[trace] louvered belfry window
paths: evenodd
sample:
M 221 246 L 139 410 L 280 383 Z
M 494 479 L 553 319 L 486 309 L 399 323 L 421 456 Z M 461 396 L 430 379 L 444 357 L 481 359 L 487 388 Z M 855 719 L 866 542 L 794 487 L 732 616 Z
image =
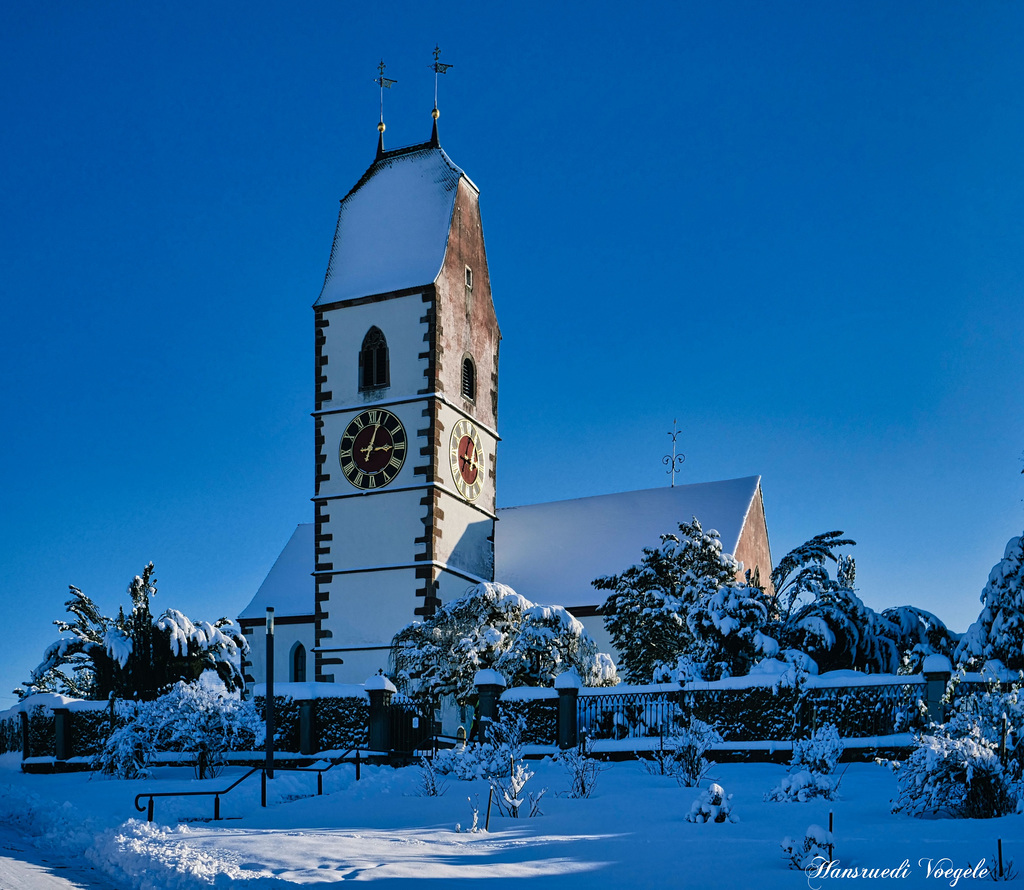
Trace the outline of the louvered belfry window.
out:
M 475 400 L 476 392 L 476 374 L 475 367 L 471 358 L 467 356 L 464 360 L 462 366 L 462 384 L 461 388 L 462 396 L 469 400 Z
M 367 390 L 385 387 L 389 385 L 389 363 L 387 342 L 381 330 L 375 326 L 370 328 L 364 339 L 359 356 L 359 390 Z

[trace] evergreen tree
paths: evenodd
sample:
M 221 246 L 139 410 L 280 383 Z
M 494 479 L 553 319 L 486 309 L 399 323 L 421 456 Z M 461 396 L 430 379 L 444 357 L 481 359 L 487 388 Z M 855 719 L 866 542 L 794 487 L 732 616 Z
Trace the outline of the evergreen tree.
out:
M 603 607 L 605 624 L 620 655 L 620 661 L 630 682 L 649 682 L 659 665 L 675 661 L 678 656 L 691 650 L 696 642 L 695 632 L 687 619 L 703 598 L 713 595 L 722 587 L 734 584 L 739 565 L 732 555 L 724 553 L 718 533 L 712 530 L 705 532 L 695 516 L 691 523 L 679 524 L 679 533 L 663 535 L 661 548 L 644 549 L 641 562 L 616 575 L 602 577 L 592 583 L 597 589 L 612 591 Z
M 836 553 L 837 548 L 845 546 L 855 546 L 856 542 L 842 537 L 844 532 L 836 530 L 817 535 L 788 553 L 773 570 L 771 576 L 771 589 L 768 600 L 769 621 L 781 626 L 786 625 L 800 604 L 805 604 L 808 599 L 812 599 L 821 588 L 830 582 L 825 563 L 829 560 L 838 566 L 840 557 Z
M 206 670 L 215 670 L 228 689 L 243 689 L 241 662 L 249 647 L 235 622 L 225 617 L 213 624 L 202 622 L 196 625 L 175 610 L 167 610 L 155 621 L 149 603 L 157 591 L 152 562 L 127 587 L 133 606 L 126 616 L 122 607 L 114 620 L 102 615 L 94 603 L 74 585 L 70 586 L 71 598 L 64 604 L 75 621 L 55 620 L 55 624 L 64 635 L 46 648 L 43 659 L 26 684 L 14 692 L 21 697 L 34 692 L 53 691 L 80 698 L 105 699 L 111 696 L 151 701 L 177 680 L 194 681 Z
M 998 660 L 1011 670 L 1024 670 L 1024 535 L 1009 539 L 1005 549 L 1003 559 L 993 567 L 981 596 L 983 607 L 978 618 L 963 636 L 955 654 L 958 663 L 980 668 L 987 661 Z
M 897 643 L 898 631 L 892 624 L 862 602 L 854 591 L 855 565 L 853 557 L 839 556 L 836 579 L 830 578 L 822 565 L 807 575 L 805 592 L 813 594 L 811 601 L 799 608 L 781 628 L 781 640 L 786 648 L 799 649 L 813 658 L 821 671 L 852 669 L 874 672 L 896 673 L 901 662 Z
M 433 616 L 405 627 L 394 637 L 391 654 L 392 670 L 402 690 L 433 703 L 449 695 L 462 704 L 475 699 L 474 678 L 478 670 L 495 669 L 511 685 L 530 686 L 551 685 L 555 676 L 571 668 L 577 671 L 585 685 L 609 685 L 616 682 L 614 665 L 609 656 L 599 652 L 580 622 L 560 606 L 537 606 L 505 585 L 486 582 L 470 587 L 462 597 L 440 607 Z
M 763 592 L 759 587 L 751 585 L 732 585 L 705 592 L 687 615 L 687 623 L 694 640 L 688 654 L 693 662 L 699 665 L 703 680 L 714 680 L 731 676 L 746 676 L 759 653 L 774 653 L 778 648 L 775 640 L 763 634 L 768 612 Z
M 883 610 L 881 617 L 886 626 L 896 632 L 895 639 L 899 654 L 900 662 L 899 672 L 907 674 L 919 673 L 927 656 L 934 654 L 942 654 L 952 659 L 955 645 L 954 638 L 943 622 L 934 614 L 913 606 L 901 606 Z

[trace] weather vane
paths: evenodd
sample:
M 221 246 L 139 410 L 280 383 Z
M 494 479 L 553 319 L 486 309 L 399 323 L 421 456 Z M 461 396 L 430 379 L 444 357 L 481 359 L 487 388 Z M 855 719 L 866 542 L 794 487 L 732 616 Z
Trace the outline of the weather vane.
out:
M 454 65 L 443 63 L 439 61 L 441 52 L 439 47 L 436 43 L 433 53 L 434 61 L 431 67 L 435 74 L 434 88 L 435 86 L 433 116 L 436 121 L 439 116 L 437 97 L 438 95 L 438 75 L 446 73 Z
M 378 66 L 379 76 L 373 81 L 380 86 L 380 122 L 378 128 L 382 134 L 384 130 L 383 113 L 383 102 L 384 88 L 389 89 L 399 81 L 383 76 L 386 68 L 385 64 L 382 59 Z
M 681 465 L 685 460 L 685 455 L 681 453 L 677 454 L 677 438 L 681 431 L 677 429 L 677 422 L 674 418 L 673 425 L 673 431 L 668 433 L 672 440 L 672 454 L 663 456 L 662 462 L 670 468 L 666 471 L 671 477 L 671 487 L 674 487 L 675 481 L 675 475 Z

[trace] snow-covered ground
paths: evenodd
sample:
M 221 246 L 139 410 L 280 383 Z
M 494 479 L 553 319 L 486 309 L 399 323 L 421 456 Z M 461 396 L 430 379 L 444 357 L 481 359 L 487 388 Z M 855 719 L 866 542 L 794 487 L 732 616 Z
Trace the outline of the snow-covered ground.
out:
M 270 784 L 270 807 L 261 809 L 258 774 L 222 800 L 223 822 L 211 822 L 213 798 L 157 799 L 152 825 L 133 809 L 137 792 L 223 787 L 243 772 L 233 767 L 213 782 L 197 783 L 188 769 L 161 768 L 145 782 L 113 780 L 87 774 L 24 775 L 15 755 L 0 756 L 0 887 L 4 890 L 65 890 L 69 888 L 275 888 L 349 880 L 380 881 L 390 887 L 423 880 L 446 884 L 485 877 L 488 890 L 529 878 L 538 887 L 581 888 L 607 887 L 794 888 L 863 885 L 865 880 L 836 876 L 814 878 L 788 868 L 779 844 L 786 835 L 801 838 L 810 824 L 828 827 L 829 809 L 834 811 L 835 857 L 843 868 L 893 869 L 897 877 L 870 877 L 867 882 L 909 887 L 977 886 L 980 878 L 935 875 L 935 871 L 993 865 L 998 837 L 1003 839 L 1004 856 L 1024 863 L 1024 815 L 990 820 L 922 820 L 889 811 L 896 784 L 891 771 L 874 764 L 841 765 L 840 800 L 768 804 L 763 796 L 786 775 L 786 766 L 762 763 L 716 765 L 709 776 L 729 793 L 739 822 L 692 824 L 684 819 L 699 789 L 679 787 L 672 778 L 647 774 L 635 761 L 607 765 L 590 799 L 568 799 L 569 777 L 560 765 L 549 760 L 529 763 L 536 773 L 525 790 L 548 789 L 536 819 L 491 817 L 490 831 L 471 833 L 471 799 L 479 802 L 481 826 L 486 813 L 487 784 L 447 778 L 443 797 L 419 797 L 420 768 L 365 767 L 357 783 L 352 765 L 341 766 L 324 775 L 325 796 L 316 797 L 316 776 L 281 772 Z

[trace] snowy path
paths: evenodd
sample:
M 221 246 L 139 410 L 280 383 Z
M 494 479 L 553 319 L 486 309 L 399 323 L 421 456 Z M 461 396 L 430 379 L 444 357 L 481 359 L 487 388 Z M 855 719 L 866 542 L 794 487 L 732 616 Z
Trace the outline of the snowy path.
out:
M 96 870 L 78 860 L 68 864 L 56 853 L 39 851 L 21 835 L 4 827 L 0 827 L 0 890 L 114 890 L 113 886 L 104 880 Z

